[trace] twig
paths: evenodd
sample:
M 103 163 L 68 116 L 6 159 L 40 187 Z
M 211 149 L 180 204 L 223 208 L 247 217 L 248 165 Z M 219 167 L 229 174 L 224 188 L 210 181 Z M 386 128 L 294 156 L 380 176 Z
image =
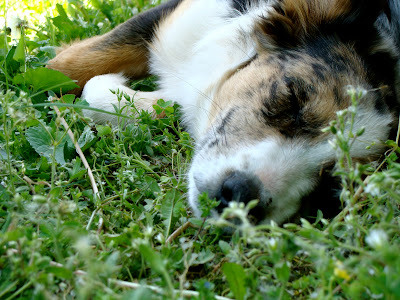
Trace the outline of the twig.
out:
M 84 276 L 88 274 L 84 271 L 80 270 L 77 270 L 73 272 L 75 275 Z M 50 264 L 51 266 L 63 268 L 64 266 L 62 264 L 52 261 L 50 261 Z
M 113 279 L 109 279 L 108 281 L 117 285 L 121 287 L 132 288 L 132 289 L 147 288 L 157 293 L 163 294 L 163 290 L 160 287 L 148 285 L 144 285 L 136 283 L 129 282 Z M 199 292 L 195 291 L 188 290 L 184 290 L 178 291 L 180 290 L 174 290 L 174 294 L 176 295 L 180 295 L 183 297 L 188 298 L 195 297 L 199 297 Z M 215 296 L 215 299 L 220 300 L 233 300 L 233 299 L 221 296 Z
M 23 178 L 29 185 L 31 189 L 33 195 L 34 193 L 35 195 L 35 190 L 33 186 L 34 185 L 46 185 L 51 188 L 51 186 L 48 182 L 44 181 L 40 181 L 36 182 L 32 180 L 32 179 L 25 175 L 24 177 L 23 175 Z
M 143 288 L 147 288 L 157 293 L 163 293 L 162 289 L 156 286 L 144 285 L 118 280 L 113 279 L 109 279 L 109 282 L 113 283 L 121 287 L 131 288 L 134 289 Z M 179 290 L 174 290 L 174 294 L 177 294 L 187 298 L 194 297 L 199 297 L 199 292 L 195 291 L 187 290 L 177 291 Z M 232 300 L 231 298 L 227 298 L 222 296 L 215 296 L 215 299 L 220 300 Z
M 342 287 L 339 283 L 338 286 L 332 291 L 332 295 L 334 295 L 338 293 L 342 290 Z M 351 274 L 349 278 L 344 280 L 343 283 L 344 284 L 348 283 L 349 282 L 353 279 L 354 276 L 352 275 Z
M 167 239 L 165 243 L 165 244 L 169 244 L 173 241 L 180 235 L 181 235 L 183 231 L 184 231 L 189 227 L 198 228 L 194 224 L 190 222 L 187 222 L 181 226 L 170 235 Z
M 202 223 L 200 227 L 197 228 L 199 228 L 196 234 L 192 239 L 192 240 L 196 240 L 200 234 L 204 227 L 205 221 L 206 223 L 206 218 L 204 218 Z
M 23 176 L 23 178 L 28 184 L 37 185 L 47 185 L 48 187 L 52 187 L 51 186 L 48 182 L 44 181 L 40 181 L 36 182 L 31 179 L 27 176 L 25 176 L 27 175 Z
M 96 208 L 92 213 L 92 214 L 86 227 L 86 230 L 89 230 L 94 219 L 94 218 L 98 212 L 99 214 L 101 213 L 101 209 L 100 208 Z M 100 223 L 100 220 L 99 221 Z
M 10 296 L 6 299 L 9 300 L 11 300 L 17 297 L 18 296 L 24 291 L 28 288 L 33 284 L 32 280 L 29 280 L 25 285 L 20 288 Z
M 103 228 L 104 223 L 104 219 L 101 217 L 100 217 L 98 225 L 97 233 L 100 234 Z
M 84 155 L 69 126 L 63 117 L 62 117 L 60 112 L 57 106 L 55 106 L 52 108 L 56 111 L 57 115 L 60 119 L 61 123 L 64 127 L 73 143 L 77 152 L 83 163 L 87 171 L 92 187 L 93 192 L 96 198 L 100 199 L 100 196 L 98 188 L 91 169 L 86 159 L 85 155 Z M 95 210 L 95 211 L 99 212 L 100 216 L 98 231 L 101 231 L 104 221 L 101 215 L 101 210 Z M 91 222 L 89 222 L 85 230 L 89 230 L 91 225 Z M 91 218 L 92 222 L 93 218 Z

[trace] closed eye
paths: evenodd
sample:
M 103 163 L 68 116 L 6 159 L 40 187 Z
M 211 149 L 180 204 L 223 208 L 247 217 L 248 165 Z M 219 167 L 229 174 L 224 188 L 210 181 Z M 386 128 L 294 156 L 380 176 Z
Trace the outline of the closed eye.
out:
M 290 108 L 288 113 L 291 115 L 296 125 L 300 124 L 301 123 L 302 113 L 302 108 L 300 105 L 299 101 L 302 101 L 297 96 L 292 82 L 288 87 L 289 94 L 288 95 L 288 100 L 289 106 Z

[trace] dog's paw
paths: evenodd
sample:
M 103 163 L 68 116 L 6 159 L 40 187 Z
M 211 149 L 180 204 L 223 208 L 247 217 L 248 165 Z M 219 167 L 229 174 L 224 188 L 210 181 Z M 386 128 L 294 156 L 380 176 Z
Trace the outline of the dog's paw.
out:
M 105 111 L 114 113 L 119 109 L 121 114 L 130 115 L 136 110 L 130 109 L 131 102 L 133 102 L 137 111 L 142 110 L 146 110 L 153 114 L 154 117 L 158 117 L 153 109 L 153 105 L 157 103 L 158 99 L 162 99 L 161 93 L 157 91 L 153 92 L 146 92 L 136 91 L 130 88 L 126 84 L 128 79 L 121 74 L 107 74 L 103 75 L 97 76 L 89 80 L 85 86 L 82 93 L 82 98 L 86 100 L 92 108 L 96 108 Z M 97 123 L 102 123 L 109 122 L 115 125 L 118 123 L 118 116 L 112 115 L 102 112 L 91 110 L 85 110 L 84 114 L 92 119 Z M 132 101 L 127 101 L 125 97 L 128 96 Z

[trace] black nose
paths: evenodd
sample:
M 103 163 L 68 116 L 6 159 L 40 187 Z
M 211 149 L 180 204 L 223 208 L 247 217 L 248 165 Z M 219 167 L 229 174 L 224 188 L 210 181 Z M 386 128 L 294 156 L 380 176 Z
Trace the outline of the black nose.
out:
M 216 210 L 221 213 L 223 209 L 228 206 L 230 201 L 242 202 L 246 204 L 250 201 L 255 199 L 259 199 L 260 190 L 255 180 L 246 174 L 241 172 L 233 172 L 225 178 L 225 179 L 222 183 L 216 198 L 220 203 Z

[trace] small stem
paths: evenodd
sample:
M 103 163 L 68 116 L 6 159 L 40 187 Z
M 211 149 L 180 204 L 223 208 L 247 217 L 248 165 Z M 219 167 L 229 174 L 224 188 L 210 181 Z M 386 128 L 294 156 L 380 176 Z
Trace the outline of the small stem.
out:
M 11 152 L 9 144 L 10 143 L 9 136 L 10 135 L 12 130 L 8 131 L 8 127 L 7 125 L 8 123 L 6 119 L 6 112 L 3 113 L 3 114 L 4 134 L 6 142 L 7 162 L 8 169 L 10 178 L 9 177 L 12 194 L 15 194 L 14 178 L 12 173 L 12 166 L 11 162 L 12 162 L 11 156 Z
M 2 297 L 15 287 L 18 283 L 20 281 L 16 280 L 18 281 L 15 281 L 9 285 L 4 290 L 0 291 L 0 299 L 4 299 Z
M 279 300 L 284 298 L 284 292 L 287 284 L 286 282 L 282 284 L 279 296 L 278 300 L 279 298 Z
M 5 300 L 9 300 L 13 299 L 19 295 L 29 287 L 32 285 L 32 281 L 30 281 L 27 283 L 19 289 L 12 295 Z
M 53 147 L 52 160 L 51 183 L 51 190 L 55 189 L 54 188 L 55 181 L 56 167 L 56 158 L 55 160 L 56 152 L 56 148 L 58 144 L 55 140 L 52 140 Z
M 399 114 L 398 127 L 396 138 L 396 142 L 397 146 L 399 146 L 400 132 L 400 116 Z
M 173 241 L 180 235 L 189 227 L 196 227 L 195 225 L 190 222 L 187 222 L 181 226 L 170 235 L 167 239 L 165 243 L 165 244 L 169 244 Z
M 8 5 L 8 1 L 5 1 L 5 7 L 4 12 L 5 10 L 4 23 L 4 27 L 3 29 L 6 34 L 7 30 L 7 21 Z M 4 45 L 5 53 L 8 53 L 8 44 L 7 39 L 8 38 L 4 38 Z M 9 90 L 9 85 L 8 76 L 7 72 L 5 72 L 6 88 L 6 90 Z M 7 59 L 4 59 L 4 70 L 7 71 Z M 4 36 L 6 37 L 6 35 Z

